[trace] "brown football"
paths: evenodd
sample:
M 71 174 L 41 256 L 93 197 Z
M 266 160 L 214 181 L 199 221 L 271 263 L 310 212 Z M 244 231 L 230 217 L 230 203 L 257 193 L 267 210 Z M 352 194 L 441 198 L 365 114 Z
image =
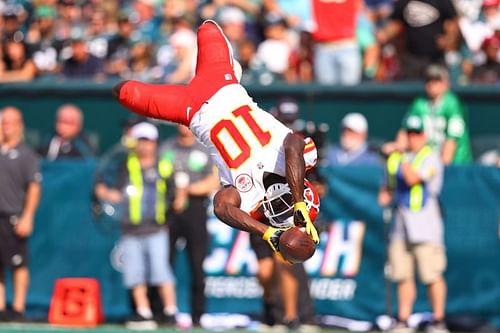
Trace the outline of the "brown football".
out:
M 293 263 L 301 263 L 312 257 L 316 249 L 316 245 L 310 236 L 305 232 L 305 228 L 293 227 L 289 229 L 282 234 L 279 241 L 279 248 L 281 253 L 285 259 Z

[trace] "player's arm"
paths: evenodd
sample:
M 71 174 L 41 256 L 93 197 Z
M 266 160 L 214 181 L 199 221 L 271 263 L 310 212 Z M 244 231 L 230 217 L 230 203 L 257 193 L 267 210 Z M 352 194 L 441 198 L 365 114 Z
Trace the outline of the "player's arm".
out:
M 309 216 L 307 208 L 303 198 L 304 192 L 305 165 L 304 156 L 304 148 L 305 144 L 302 138 L 290 132 L 285 138 L 284 143 L 286 170 L 286 176 L 288 184 L 290 188 L 294 205 L 294 225 L 305 226 L 307 232 L 317 244 L 319 242 L 319 236 Z
M 286 178 L 291 190 L 293 202 L 296 203 L 303 201 L 304 186 L 305 168 L 305 164 L 303 155 L 305 142 L 302 138 L 290 132 L 285 138 L 284 143 L 286 170 Z
M 226 186 L 217 192 L 214 198 L 214 213 L 221 221 L 234 228 L 256 234 L 262 237 L 267 229 L 266 225 L 256 220 L 239 208 L 241 204 L 241 198 L 237 190 L 231 186 Z
M 241 198 L 237 190 L 231 186 L 226 186 L 218 191 L 214 198 L 214 213 L 221 221 L 234 228 L 256 234 L 262 237 L 270 246 L 273 250 L 280 255 L 279 250 L 279 238 L 286 229 L 281 229 L 272 227 L 258 221 L 239 208 L 241 204 Z

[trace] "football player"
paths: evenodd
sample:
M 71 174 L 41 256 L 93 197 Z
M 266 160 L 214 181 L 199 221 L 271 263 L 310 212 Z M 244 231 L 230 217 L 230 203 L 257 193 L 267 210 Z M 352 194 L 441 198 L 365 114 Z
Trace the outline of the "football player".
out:
M 265 193 L 263 178 L 264 171 L 286 177 L 293 203 L 293 224 L 303 226 L 315 242 L 319 244 L 319 236 L 309 216 L 304 198 L 304 179 L 306 164 L 304 154 L 317 155 L 314 143 L 309 139 L 305 141 L 283 125 L 270 114 L 259 108 L 239 82 L 240 71 L 237 63 L 233 58 L 231 46 L 217 23 L 207 20 L 199 27 L 197 33 L 197 64 L 194 78 L 186 85 L 155 85 L 132 81 L 121 82 L 113 89 L 114 94 L 123 105 L 135 112 L 148 117 L 156 118 L 186 125 L 191 129 L 198 139 L 210 149 L 219 170 L 219 174 L 223 187 L 214 197 L 214 213 L 222 221 L 232 227 L 259 235 L 268 242 L 274 252 L 279 252 L 279 237 L 288 227 L 276 227 L 264 224 L 251 217 L 249 213 L 255 210 L 263 200 Z M 316 157 L 310 157 L 307 162 L 309 167 L 316 163 Z

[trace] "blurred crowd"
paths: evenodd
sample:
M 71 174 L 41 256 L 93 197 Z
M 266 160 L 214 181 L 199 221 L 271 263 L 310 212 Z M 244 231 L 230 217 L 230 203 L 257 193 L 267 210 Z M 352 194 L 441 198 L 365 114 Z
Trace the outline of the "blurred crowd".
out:
M 453 83 L 498 83 L 500 72 L 500 0 L 452 0 L 430 1 L 396 0 L 347 0 L 342 2 L 263 0 L 108 0 L 5 0 L 0 2 L 0 82 L 30 81 L 35 79 L 90 78 L 100 81 L 109 78 L 136 79 L 154 82 L 181 83 L 191 80 L 195 66 L 196 44 L 196 28 L 204 19 L 213 19 L 219 23 L 227 36 L 243 69 L 243 83 L 268 85 L 275 82 L 300 83 L 315 82 L 332 85 L 351 85 L 366 81 L 423 80 L 424 68 L 433 63 L 445 65 L 449 69 Z

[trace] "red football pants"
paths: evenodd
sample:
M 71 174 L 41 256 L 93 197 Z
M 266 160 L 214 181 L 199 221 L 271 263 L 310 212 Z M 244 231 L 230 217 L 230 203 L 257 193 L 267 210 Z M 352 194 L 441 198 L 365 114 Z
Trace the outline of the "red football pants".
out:
M 204 102 L 211 98 L 219 89 L 226 85 L 237 83 L 232 66 L 232 55 L 228 43 L 219 26 L 214 21 L 205 21 L 197 30 L 197 41 L 198 51 L 195 77 L 187 85 L 149 84 L 136 81 L 126 81 L 119 84 L 114 90 L 120 103 L 132 111 L 144 116 L 161 119 L 188 126 L 194 114 L 200 109 Z

